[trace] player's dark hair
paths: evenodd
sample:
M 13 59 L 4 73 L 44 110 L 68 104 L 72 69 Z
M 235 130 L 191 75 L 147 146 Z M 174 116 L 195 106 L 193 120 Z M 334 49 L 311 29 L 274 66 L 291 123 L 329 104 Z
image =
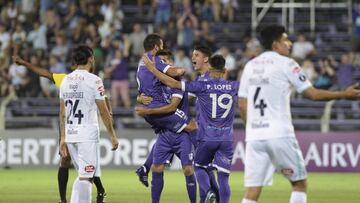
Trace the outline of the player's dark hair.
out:
M 155 45 L 160 46 L 161 44 L 161 39 L 160 35 L 154 33 L 152 34 L 147 35 L 145 39 L 144 40 L 143 45 L 146 52 L 151 51 L 153 48 L 154 50 Z
M 210 58 L 209 62 L 212 68 L 218 70 L 223 70 L 225 67 L 225 58 L 221 55 L 215 55 Z
M 285 27 L 280 25 L 271 25 L 266 27 L 260 31 L 261 43 L 265 50 L 272 50 L 272 46 L 273 42 L 281 39 L 282 35 L 282 34 L 286 32 Z
M 72 58 L 74 65 L 83 65 L 87 64 L 88 60 L 92 55 L 93 57 L 93 51 L 89 46 L 85 45 L 80 45 L 73 49 L 72 54 Z
M 202 45 L 196 45 L 194 48 L 194 50 L 198 51 L 204 54 L 205 56 L 210 58 L 212 54 L 212 52 L 210 48 L 206 46 Z
M 166 49 L 162 50 L 159 50 L 156 54 L 156 56 L 166 56 L 171 58 L 173 56 L 171 51 Z

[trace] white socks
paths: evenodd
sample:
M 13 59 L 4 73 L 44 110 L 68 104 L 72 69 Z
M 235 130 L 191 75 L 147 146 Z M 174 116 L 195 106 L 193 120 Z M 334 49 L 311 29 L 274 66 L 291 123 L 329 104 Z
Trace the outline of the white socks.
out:
M 307 196 L 305 192 L 300 192 L 294 191 L 291 193 L 290 202 L 291 203 L 306 203 L 307 201 Z
M 91 203 L 92 184 L 87 180 L 79 180 L 79 178 L 77 178 L 74 182 L 71 197 L 71 203 Z
M 247 199 L 244 198 L 242 201 L 242 203 L 256 203 L 256 201 Z

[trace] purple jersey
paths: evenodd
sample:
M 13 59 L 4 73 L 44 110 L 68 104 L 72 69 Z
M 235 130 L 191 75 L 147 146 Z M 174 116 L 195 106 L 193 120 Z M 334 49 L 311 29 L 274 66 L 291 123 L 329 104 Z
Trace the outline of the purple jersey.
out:
M 149 96 L 153 98 L 152 102 L 148 105 L 145 106 L 149 108 L 154 108 L 162 106 L 167 104 L 165 98 L 163 97 L 163 93 L 162 88 L 163 84 L 147 69 L 144 63 L 141 58 L 141 60 L 138 66 L 137 75 L 138 89 L 140 93 L 144 93 L 147 96 Z M 155 57 L 155 65 L 158 70 L 164 73 L 165 73 L 170 66 L 161 61 L 160 57 L 156 56 Z M 153 56 L 149 51 L 148 56 L 152 60 Z
M 235 113 L 235 109 L 237 102 L 237 94 L 239 87 L 239 81 L 228 81 L 223 79 L 209 78 L 205 81 L 182 82 L 182 90 L 194 93 L 197 97 L 197 115 L 197 119 L 199 126 L 198 140 L 203 141 L 232 141 L 233 122 Z

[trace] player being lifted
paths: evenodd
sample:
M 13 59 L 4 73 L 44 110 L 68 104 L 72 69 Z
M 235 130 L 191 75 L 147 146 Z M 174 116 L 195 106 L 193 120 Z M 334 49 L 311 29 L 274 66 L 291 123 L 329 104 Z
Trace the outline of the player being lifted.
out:
M 296 139 L 292 123 L 290 107 L 290 97 L 292 86 L 306 98 L 313 100 L 355 99 L 360 97 L 360 90 L 355 89 L 356 86 L 352 86 L 343 91 L 335 92 L 317 89 L 312 86 L 300 66 L 292 59 L 288 57 L 292 44 L 289 39 L 283 26 L 271 25 L 262 30 L 260 34 L 265 52 L 248 62 L 245 67 L 241 80 L 241 84 L 239 92 L 239 104 L 241 116 L 246 126 L 246 140 L 245 169 L 244 180 L 246 189 L 242 203 L 256 203 L 260 195 L 263 186 L 272 184 L 272 176 L 275 170 L 282 173 L 290 182 L 292 186 L 292 191 L 290 199 L 290 203 L 305 203 L 307 200 L 306 194 L 307 186 L 307 174 L 303 157 Z
M 46 78 L 53 82 L 58 89 L 60 89 L 60 85 L 67 74 L 61 73 L 57 73 L 49 72 L 49 70 L 45 68 L 36 66 L 27 61 L 24 60 L 18 56 L 13 56 L 13 61 L 18 64 L 24 66 L 38 75 Z M 58 171 L 58 187 L 60 198 L 60 203 L 67 203 L 66 197 L 66 193 L 68 180 L 69 169 L 71 166 L 71 160 L 70 156 L 62 157 L 61 155 L 60 165 Z M 97 189 L 97 198 L 96 203 L 103 203 L 106 196 L 105 190 L 100 179 L 101 173 L 100 165 L 98 165 L 96 173 L 94 175 L 93 181 Z M 106 96 L 106 99 L 107 106 L 111 114 L 111 106 L 108 100 Z M 60 134 L 59 136 L 59 142 L 60 140 Z
M 196 202 L 196 183 L 192 166 L 192 151 L 190 139 L 186 132 L 194 130 L 196 127 L 196 123 L 189 120 L 185 111 L 187 111 L 188 105 L 183 99 L 183 93 L 166 90 L 164 85 L 159 82 L 151 72 L 150 73 L 141 60 L 138 67 L 137 78 L 139 89 L 139 93 L 142 93 L 153 98 L 150 104 L 144 105 L 149 108 L 156 108 L 168 105 L 167 97 L 163 95 L 172 95 L 171 102 L 177 106 L 179 105 L 175 112 L 159 115 L 155 115 L 145 116 L 145 120 L 152 125 L 158 138 L 154 146 L 153 154 L 152 173 L 152 185 L 151 189 L 152 193 L 152 202 L 159 202 L 161 193 L 163 188 L 163 175 L 164 167 L 174 153 L 178 155 L 181 160 L 185 177 L 186 175 L 186 185 L 188 192 L 190 202 Z M 149 34 L 144 41 L 144 47 L 149 57 L 153 57 L 157 52 L 163 48 L 163 42 L 159 35 L 155 34 Z M 179 76 L 185 73 L 183 69 L 176 68 L 164 63 L 158 56 L 155 56 L 155 60 L 159 69 L 163 72 L 173 76 Z M 143 176 L 147 171 L 137 171 L 141 181 Z M 139 168 L 144 170 L 144 167 Z
M 110 136 L 112 146 L 112 150 L 116 150 L 118 146 L 118 142 L 115 131 L 113 127 L 113 120 L 105 101 L 104 92 L 104 88 L 102 80 L 97 76 L 91 73 L 95 67 L 95 60 L 91 48 L 87 46 L 81 45 L 74 49 L 72 55 L 72 59 L 76 68 L 73 72 L 66 76 L 61 84 L 59 98 L 60 96 L 60 133 L 61 137 L 60 142 L 60 154 L 65 157 L 70 154 L 74 165 L 78 172 L 78 177 L 74 182 L 71 198 L 71 203 L 91 203 L 92 180 L 98 165 L 98 143 L 99 141 L 98 110 Z
M 197 97 L 199 104 L 198 120 L 199 126 L 198 139 L 199 143 L 196 149 L 195 160 L 195 170 L 198 182 L 202 191 L 206 191 L 206 198 L 205 202 L 211 202 L 215 201 L 216 195 L 211 189 L 207 168 L 212 162 L 216 156 L 219 157 L 218 164 L 217 162 L 220 202 L 229 202 L 230 194 L 230 189 L 228 181 L 233 153 L 232 143 L 233 145 L 233 121 L 235 113 L 235 108 L 237 100 L 237 94 L 239 86 L 239 82 L 233 81 L 227 81 L 223 79 L 225 72 L 225 59 L 219 55 L 213 56 L 210 60 L 211 67 L 209 73 L 209 79 L 205 81 L 179 82 L 162 73 L 156 68 L 154 63 L 145 55 L 143 59 L 149 70 L 163 83 L 172 88 L 175 88 L 194 93 Z

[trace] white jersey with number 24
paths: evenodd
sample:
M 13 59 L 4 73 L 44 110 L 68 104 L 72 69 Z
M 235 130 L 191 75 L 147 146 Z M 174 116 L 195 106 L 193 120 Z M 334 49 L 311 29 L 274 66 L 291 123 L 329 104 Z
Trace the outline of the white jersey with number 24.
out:
M 81 70 L 77 69 L 65 77 L 60 88 L 60 99 L 64 99 L 65 109 L 65 142 L 69 143 L 80 142 L 99 142 L 99 130 L 96 100 L 104 100 L 104 88 L 102 80 L 97 76 L 85 70 Z

